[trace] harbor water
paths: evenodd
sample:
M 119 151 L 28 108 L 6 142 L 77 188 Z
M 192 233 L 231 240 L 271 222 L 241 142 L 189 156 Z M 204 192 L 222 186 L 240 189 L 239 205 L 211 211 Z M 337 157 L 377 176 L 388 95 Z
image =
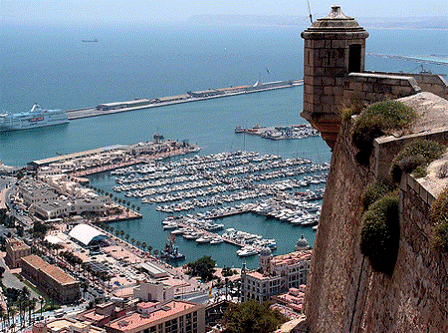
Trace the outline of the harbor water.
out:
M 188 91 L 218 88 L 279 80 L 298 79 L 303 77 L 303 43 L 299 34 L 307 27 L 194 27 L 190 26 L 158 27 L 105 27 L 73 28 L 49 26 L 39 28 L 3 25 L 0 36 L 1 72 L 0 89 L 0 110 L 15 112 L 27 111 L 33 103 L 39 102 L 42 107 L 66 110 L 94 106 L 103 103 L 182 94 Z M 233 133 L 236 127 L 292 125 L 306 123 L 301 117 L 303 87 L 296 87 L 247 95 L 224 98 L 77 120 L 66 125 L 0 134 L 0 161 L 9 165 L 23 166 L 30 161 L 58 155 L 118 144 L 129 144 L 151 140 L 155 131 L 174 140 L 187 140 L 200 146 L 202 155 L 237 150 L 256 151 L 262 154 L 276 154 L 284 158 L 295 157 L 310 158 L 314 163 L 330 162 L 331 152 L 321 138 L 273 141 L 254 136 Z M 444 39 L 444 31 L 430 30 L 368 30 L 370 34 L 367 44 L 368 52 L 404 55 L 447 54 L 443 44 L 436 41 Z M 313 246 L 315 232 L 309 227 L 305 228 L 248 213 L 218 220 L 227 227 L 259 234 L 266 238 L 276 238 L 278 247 L 274 254 L 289 253 L 302 233 Z M 156 211 L 156 205 L 143 205 L 138 198 L 127 198 L 121 193 L 116 195 L 140 207 L 144 219 L 114 223 L 113 227 L 159 250 L 163 248 L 168 232 L 163 230 L 160 222 L 167 214 Z M 240 267 L 245 260 L 250 268 L 257 267 L 257 256 L 241 259 L 235 253 L 236 247 L 228 244 L 202 245 L 177 237 L 179 249 L 186 255 L 186 262 L 208 254 L 221 265 Z M 365 69 L 380 71 L 414 71 L 419 65 L 415 63 L 367 56 Z M 92 185 L 110 192 L 115 184 L 113 177 L 105 173 L 89 177 Z M 446 73 L 447 67 L 432 65 L 424 65 L 433 72 Z M 81 43 L 82 38 L 93 35 L 99 38 L 99 43 Z

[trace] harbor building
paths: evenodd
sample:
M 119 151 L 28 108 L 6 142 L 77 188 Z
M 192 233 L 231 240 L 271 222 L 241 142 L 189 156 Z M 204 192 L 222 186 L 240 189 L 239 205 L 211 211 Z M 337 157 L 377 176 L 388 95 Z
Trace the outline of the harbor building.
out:
M 145 302 L 137 304 L 137 310 L 134 312 L 110 322 L 105 326 L 107 333 L 200 333 L 205 333 L 205 306 L 185 301 L 175 300 L 167 302 Z
M 247 271 L 244 266 L 241 273 L 241 286 L 242 302 L 253 299 L 261 303 L 262 302 L 270 300 L 272 296 L 286 292 L 291 288 L 297 288 L 301 285 L 306 285 L 311 258 L 312 250 L 301 250 L 274 257 L 269 249 L 265 248 L 259 253 L 259 268 L 256 270 Z
M 21 259 L 22 272 L 21 273 L 24 277 L 37 286 L 37 287 L 51 298 L 61 303 L 71 303 L 77 301 L 80 297 L 80 282 L 68 274 L 58 267 L 48 263 L 36 255 L 29 255 Z
M 20 181 L 18 192 L 22 198 L 25 205 L 28 206 L 46 201 L 54 201 L 58 199 L 59 195 L 50 185 L 44 182 L 38 181 L 31 178 L 27 178 Z
M 21 262 L 21 258 L 31 255 L 31 247 L 26 244 L 20 240 L 16 238 L 11 238 L 6 240 L 6 250 L 5 263 L 11 268 L 15 268 L 20 267 Z

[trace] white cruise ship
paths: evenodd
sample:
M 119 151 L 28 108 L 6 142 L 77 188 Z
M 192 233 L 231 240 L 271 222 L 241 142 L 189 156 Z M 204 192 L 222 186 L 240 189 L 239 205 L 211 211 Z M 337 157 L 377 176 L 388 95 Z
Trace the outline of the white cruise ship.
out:
M 32 108 L 29 112 L 17 113 L 14 114 L 10 113 L 6 113 L 0 114 L 0 132 L 29 129 L 34 128 L 43 127 L 68 123 L 69 121 L 65 112 L 61 110 L 45 110 L 40 108 L 38 104 L 34 104 Z

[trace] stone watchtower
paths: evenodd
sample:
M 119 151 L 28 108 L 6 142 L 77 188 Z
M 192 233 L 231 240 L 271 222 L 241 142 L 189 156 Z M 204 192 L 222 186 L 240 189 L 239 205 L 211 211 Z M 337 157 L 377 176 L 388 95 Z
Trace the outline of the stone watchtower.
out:
M 352 72 L 363 72 L 365 64 L 365 40 L 369 35 L 354 19 L 343 14 L 339 6 L 333 6 L 329 15 L 316 21 L 300 35 L 305 40 L 304 59 L 304 103 L 301 115 L 320 131 L 323 138 L 329 146 L 333 147 L 340 125 L 340 115 L 343 102 L 344 86 L 348 74 Z

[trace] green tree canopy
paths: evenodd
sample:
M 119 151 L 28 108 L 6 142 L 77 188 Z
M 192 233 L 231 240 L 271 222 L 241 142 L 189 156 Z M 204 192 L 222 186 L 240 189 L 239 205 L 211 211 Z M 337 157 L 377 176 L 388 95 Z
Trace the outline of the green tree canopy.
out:
M 277 310 L 270 309 L 271 302 L 267 302 L 260 304 L 254 300 L 250 300 L 246 302 L 238 304 L 233 304 L 231 303 L 224 315 L 223 323 L 225 327 L 223 333 L 241 333 L 250 332 L 269 333 L 275 331 L 280 325 L 288 320 L 288 319 Z
M 213 278 L 213 273 L 215 272 L 215 268 L 216 262 L 209 256 L 204 256 L 193 262 L 188 263 L 187 266 L 189 269 L 188 275 L 189 274 L 193 276 L 199 276 L 204 282 L 211 281 Z

